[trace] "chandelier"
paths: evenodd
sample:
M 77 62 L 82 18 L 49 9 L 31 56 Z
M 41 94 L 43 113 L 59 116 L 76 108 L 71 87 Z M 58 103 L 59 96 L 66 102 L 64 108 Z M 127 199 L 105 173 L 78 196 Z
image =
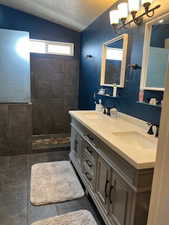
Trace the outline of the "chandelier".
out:
M 134 22 L 137 25 L 141 25 L 143 22 L 143 17 L 145 16 L 149 17 L 153 17 L 155 13 L 155 10 L 159 8 L 160 6 L 159 4 L 153 7 L 154 8 L 151 7 L 153 0 L 128 0 L 128 2 L 126 1 L 122 1 L 122 2 L 118 4 L 117 9 L 111 10 L 110 13 L 110 23 L 113 27 L 116 33 L 123 28 L 127 28 L 127 24 L 128 25 Z M 129 13 L 130 14 L 132 18 L 131 19 L 127 18 L 129 17 Z M 142 12 L 140 14 L 139 11 L 141 11 Z M 141 10 L 143 9 L 143 13 Z

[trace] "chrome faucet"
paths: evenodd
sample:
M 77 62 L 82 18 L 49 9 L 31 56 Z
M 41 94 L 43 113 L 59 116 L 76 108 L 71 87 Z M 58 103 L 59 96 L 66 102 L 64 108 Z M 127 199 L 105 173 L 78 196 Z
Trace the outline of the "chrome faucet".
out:
M 154 135 L 155 133 L 155 137 L 158 137 L 159 135 L 159 125 L 148 123 L 148 124 L 150 127 L 147 133 L 150 135 Z M 156 127 L 156 132 L 154 133 L 153 127 Z
M 153 129 L 154 125 L 150 123 L 147 124 L 151 126 L 150 127 L 147 133 L 150 135 L 154 135 L 154 133 Z

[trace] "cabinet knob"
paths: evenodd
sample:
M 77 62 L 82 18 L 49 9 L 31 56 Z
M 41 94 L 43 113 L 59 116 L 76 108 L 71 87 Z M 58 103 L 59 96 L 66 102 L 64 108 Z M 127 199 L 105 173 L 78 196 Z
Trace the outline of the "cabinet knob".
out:
M 85 171 L 85 174 L 88 180 L 91 181 L 92 179 L 87 171 L 86 173 Z
M 86 160 L 87 165 L 91 168 L 93 166 L 91 162 L 88 160 Z
M 90 141 L 94 141 L 94 138 L 89 135 L 87 135 L 87 137 Z
M 92 154 L 93 153 L 91 149 L 87 146 L 86 148 L 89 153 Z

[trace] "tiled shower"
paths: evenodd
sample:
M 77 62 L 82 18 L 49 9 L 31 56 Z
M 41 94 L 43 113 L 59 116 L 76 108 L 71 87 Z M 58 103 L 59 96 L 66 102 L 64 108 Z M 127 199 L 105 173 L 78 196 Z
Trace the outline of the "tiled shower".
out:
M 79 78 L 78 71 L 79 69 L 78 60 L 66 57 L 51 56 L 47 55 L 31 54 L 31 79 L 32 113 L 32 120 L 33 148 L 39 144 L 39 148 L 43 148 L 43 146 L 55 147 L 64 145 L 69 143 L 68 137 L 70 136 L 70 132 L 69 119 L 68 111 L 72 109 L 77 109 L 78 105 L 78 94 Z

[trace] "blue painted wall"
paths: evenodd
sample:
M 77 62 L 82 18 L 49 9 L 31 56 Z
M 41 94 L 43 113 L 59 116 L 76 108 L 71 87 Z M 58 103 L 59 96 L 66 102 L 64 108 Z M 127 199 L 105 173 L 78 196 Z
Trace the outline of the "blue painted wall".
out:
M 40 18 L 11 8 L 6 6 L 0 5 L 0 28 L 10 29 L 30 32 L 30 37 L 34 39 L 38 39 L 56 41 L 70 42 L 75 43 L 75 57 L 79 59 L 80 49 L 80 33 L 64 27 L 63 26 L 52 23 Z
M 113 32 L 113 30 L 109 22 L 109 10 L 103 14 L 93 23 L 85 30 L 82 32 L 81 43 L 81 52 L 80 85 L 80 95 L 79 104 L 81 109 L 94 109 L 94 105 L 93 94 L 98 90 L 100 81 L 101 61 L 102 47 L 103 43 L 114 38 L 116 36 Z M 141 70 L 133 71 L 127 66 L 126 71 L 125 88 L 122 89 L 118 89 L 118 93 L 121 97 L 117 100 L 113 100 L 109 98 L 104 99 L 104 103 L 111 106 L 115 105 L 118 109 L 120 111 L 152 123 L 158 124 L 160 116 L 160 108 L 142 105 L 136 103 L 138 100 Z M 142 65 L 143 42 L 144 40 L 144 25 L 138 27 L 134 27 L 126 32 L 129 36 L 129 46 L 128 51 L 127 64 L 135 64 Z M 157 96 L 160 100 L 161 96 L 161 93 L 153 92 L 146 92 L 145 94 L 146 98 Z M 87 58 L 86 55 L 92 55 L 92 58 Z

